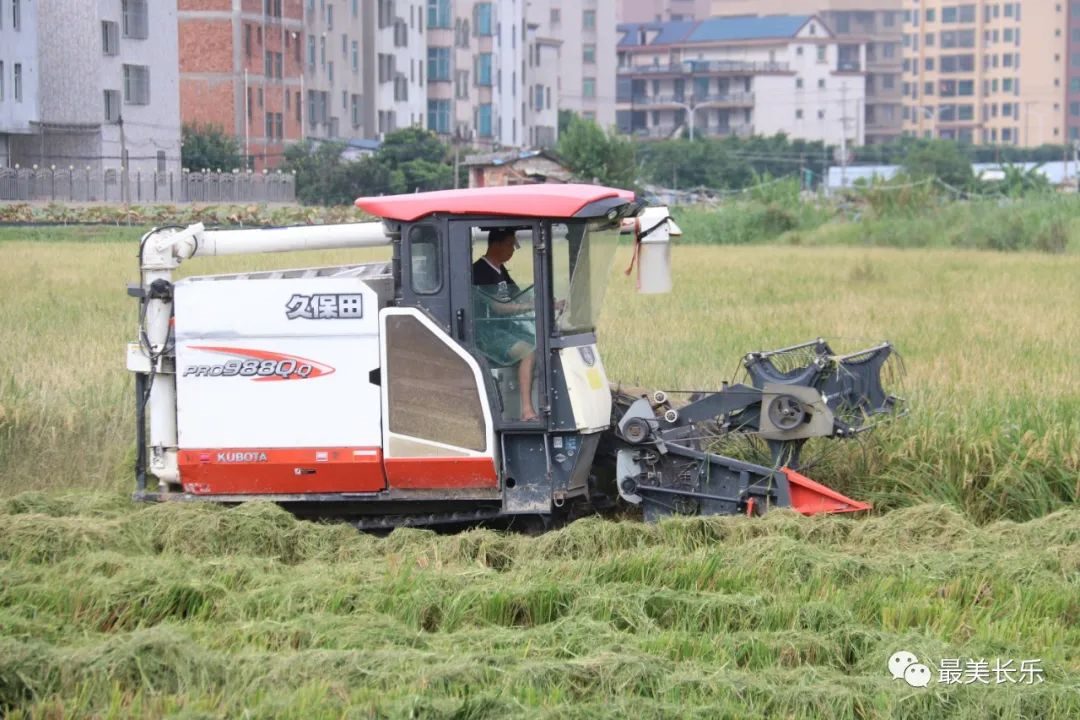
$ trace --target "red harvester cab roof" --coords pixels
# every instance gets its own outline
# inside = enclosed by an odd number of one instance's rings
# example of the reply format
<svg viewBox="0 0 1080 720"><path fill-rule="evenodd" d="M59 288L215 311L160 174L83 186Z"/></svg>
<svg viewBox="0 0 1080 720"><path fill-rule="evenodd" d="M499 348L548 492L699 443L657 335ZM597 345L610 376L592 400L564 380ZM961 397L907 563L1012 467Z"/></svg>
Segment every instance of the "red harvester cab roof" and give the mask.
<svg viewBox="0 0 1080 720"><path fill-rule="evenodd" d="M358 198L355 203L357 207L375 216L386 219L409 222L434 213L457 215L498 215L523 217L570 218L590 204L608 198L633 202L636 196L630 191L585 184L535 184L527 185L451 190L377 197Z"/></svg>

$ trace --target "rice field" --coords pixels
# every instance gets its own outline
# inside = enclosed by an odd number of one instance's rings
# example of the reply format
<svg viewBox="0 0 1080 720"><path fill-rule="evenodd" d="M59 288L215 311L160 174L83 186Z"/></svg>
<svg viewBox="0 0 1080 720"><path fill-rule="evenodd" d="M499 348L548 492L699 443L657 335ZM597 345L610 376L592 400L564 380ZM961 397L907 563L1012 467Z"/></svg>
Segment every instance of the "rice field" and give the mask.
<svg viewBox="0 0 1080 720"><path fill-rule="evenodd" d="M208 507L133 507L129 502L134 412L122 349L134 332L136 308L123 286L134 279L137 235L121 239L113 228L106 239L83 230L43 242L0 231L0 713L13 717L587 717L1072 718L1080 716L1080 412L1080 255L844 246L688 246L675 248L675 294L637 297L618 257L599 332L608 374L630 384L669 389L710 389L731 377L742 354L823 335L845 350L891 339L903 354L907 372L902 389L912 412L861 443L838 446L814 476L877 508L870 517L803 518L777 511L762 519L697 518L648 527L635 521L587 519L538 537L475 530L448 536L410 529L375 538L341 527L299 522L270 504L255 503L232 511ZM941 683L942 659L967 663L1039 660L1040 682ZM192 261L185 274L372 258L358 252ZM915 688L890 676L886 661L899 649L912 652L933 670L930 688Z"/></svg>

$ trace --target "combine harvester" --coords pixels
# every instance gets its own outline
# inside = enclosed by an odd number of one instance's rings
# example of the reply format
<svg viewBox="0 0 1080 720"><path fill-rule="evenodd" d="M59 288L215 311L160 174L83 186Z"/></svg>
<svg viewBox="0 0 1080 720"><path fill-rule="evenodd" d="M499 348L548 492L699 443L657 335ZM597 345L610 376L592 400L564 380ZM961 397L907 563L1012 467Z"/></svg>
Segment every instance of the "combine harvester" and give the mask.
<svg viewBox="0 0 1080 720"><path fill-rule="evenodd" d="M743 358L749 384L728 385L675 408L662 392L631 394L611 389L597 345L596 322L620 234L632 233L641 292L670 291L670 236L679 232L664 208L646 208L630 192L589 185L534 185L359 199L356 204L382 222L250 230L205 230L202 225L151 230L140 245L141 284L128 292L139 300L139 339L127 347L127 366L135 375L137 422L137 500L236 503L261 497L279 503L301 517L344 519L362 529L475 522L521 516L561 518L626 502L642 506L647 521L673 514L760 514L776 506L806 513L858 511L869 508L797 473L800 448L810 438L850 438L873 425L873 416L893 412L898 401L883 390L880 370L893 351L888 343L840 357L822 340ZM392 262L194 277L173 281L172 272L192 257L392 245ZM745 435L760 437L770 450L773 466L757 465L707 451L700 438ZM508 254L519 285L496 270ZM496 283L474 284L494 272Z"/></svg>

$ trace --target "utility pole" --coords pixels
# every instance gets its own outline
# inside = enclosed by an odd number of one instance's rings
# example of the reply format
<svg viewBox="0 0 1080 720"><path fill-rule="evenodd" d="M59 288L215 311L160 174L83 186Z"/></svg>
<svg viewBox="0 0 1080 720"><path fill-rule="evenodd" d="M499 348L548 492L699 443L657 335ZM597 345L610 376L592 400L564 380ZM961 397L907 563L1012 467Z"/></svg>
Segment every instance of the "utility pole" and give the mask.
<svg viewBox="0 0 1080 720"><path fill-rule="evenodd" d="M245 169L249 169L250 155L250 119L251 113L248 71L245 67L244 74L244 91L243 95L244 105L244 131Z"/></svg>
<svg viewBox="0 0 1080 720"><path fill-rule="evenodd" d="M123 115L118 116L119 135L121 151L121 200L125 205L128 201L128 178L130 173L128 167Z"/></svg>
<svg viewBox="0 0 1080 720"><path fill-rule="evenodd" d="M847 152L847 133L848 119L846 107L847 84L843 83L841 87L841 122L842 126L841 139L841 188L846 187L846 172L848 159Z"/></svg>

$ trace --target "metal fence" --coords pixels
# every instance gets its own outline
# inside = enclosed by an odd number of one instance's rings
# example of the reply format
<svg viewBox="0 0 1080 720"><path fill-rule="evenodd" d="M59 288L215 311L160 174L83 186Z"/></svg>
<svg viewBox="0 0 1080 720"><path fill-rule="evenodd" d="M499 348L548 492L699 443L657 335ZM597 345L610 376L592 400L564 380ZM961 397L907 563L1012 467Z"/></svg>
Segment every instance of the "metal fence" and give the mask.
<svg viewBox="0 0 1080 720"><path fill-rule="evenodd" d="M282 172L148 172L119 170L0 168L0 201L129 203L142 204L169 203L290 203L295 202L295 175Z"/></svg>

